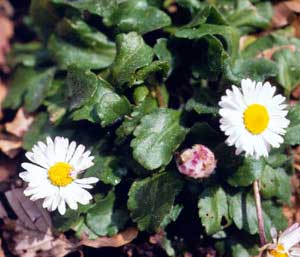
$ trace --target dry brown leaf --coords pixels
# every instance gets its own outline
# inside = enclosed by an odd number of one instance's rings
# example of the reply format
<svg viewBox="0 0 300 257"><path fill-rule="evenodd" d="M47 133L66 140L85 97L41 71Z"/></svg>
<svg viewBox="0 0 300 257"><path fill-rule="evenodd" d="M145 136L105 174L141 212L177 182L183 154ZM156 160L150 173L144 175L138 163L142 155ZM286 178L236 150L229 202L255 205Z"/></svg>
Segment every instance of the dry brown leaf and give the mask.
<svg viewBox="0 0 300 257"><path fill-rule="evenodd" d="M20 151L22 146L22 140L11 135L2 133L0 131L0 150L6 155L11 158L15 158Z"/></svg>
<svg viewBox="0 0 300 257"><path fill-rule="evenodd" d="M91 247L95 248L106 247L120 247L129 243L135 239L137 237L138 233L138 229L133 227L131 227L120 233L112 237L100 237L94 240L91 240L87 238L83 238L79 244L82 245Z"/></svg>
<svg viewBox="0 0 300 257"><path fill-rule="evenodd" d="M3 117L3 115L1 106L3 101L7 94L7 87L3 84L1 80L0 81L0 121Z"/></svg>
<svg viewBox="0 0 300 257"><path fill-rule="evenodd" d="M296 37L300 37L300 22L298 17L296 20L295 18L291 25L293 29L294 33L295 38Z"/></svg>
<svg viewBox="0 0 300 257"><path fill-rule="evenodd" d="M300 49L297 49L295 45L285 45L281 46L276 46L272 48L268 49L265 50L260 53L256 56L256 58L260 58L262 57L266 59L271 59L274 53L282 49L288 49L293 52L297 51L295 50L300 50Z"/></svg>
<svg viewBox="0 0 300 257"><path fill-rule="evenodd" d="M50 215L42 206L41 201L32 201L23 195L23 189L13 189L5 193L7 199L11 207L19 218L15 223L12 238L14 244L12 248L13 253L22 257L49 257L53 256L62 257L76 249L74 244L67 239L63 234L57 237L54 236L52 232L52 225Z"/></svg>
<svg viewBox="0 0 300 257"><path fill-rule="evenodd" d="M8 52L10 48L10 44L9 42L13 34L13 25L11 21L6 17L2 15L0 15L0 67L3 66L5 66L6 62L5 57Z"/></svg>
<svg viewBox="0 0 300 257"><path fill-rule="evenodd" d="M5 181L16 174L16 168L17 164L16 160L13 160L3 156L1 156L0 159L0 182Z"/></svg>
<svg viewBox="0 0 300 257"><path fill-rule="evenodd" d="M51 219L49 214L42 206L41 201L32 201L23 194L23 189L13 189L5 193L7 199L12 208L18 217L20 222L24 224L24 226L32 230L36 230L43 233L47 233L52 227Z"/></svg>
<svg viewBox="0 0 300 257"><path fill-rule="evenodd" d="M75 249L73 244L62 234L57 238L54 238L50 231L46 234L43 234L43 237L41 237L41 232L35 230L31 230L21 224L17 222L15 229L16 233L17 232L13 238L15 244L13 249L13 253L21 257L50 257L54 256L58 257L62 257L66 255Z"/></svg>
<svg viewBox="0 0 300 257"><path fill-rule="evenodd" d="M5 257L5 254L2 248L2 240L0 237L0 257Z"/></svg>
<svg viewBox="0 0 300 257"><path fill-rule="evenodd" d="M8 215L1 201L0 204L0 219L4 219L8 217Z"/></svg>
<svg viewBox="0 0 300 257"><path fill-rule="evenodd" d="M273 15L271 23L273 28L274 27L277 28L282 27L288 24L289 23L289 19L292 14L292 11L282 2L279 3L274 5L273 8Z"/></svg>
<svg viewBox="0 0 300 257"><path fill-rule="evenodd" d="M298 1L287 1L282 3L284 4L292 11L298 13L300 12L300 2Z"/></svg>
<svg viewBox="0 0 300 257"><path fill-rule="evenodd" d="M13 121L5 124L6 131L18 137L23 137L26 131L28 130L34 119L34 117L28 114L24 109L25 108L20 108L17 112L15 117Z"/></svg>
<svg viewBox="0 0 300 257"><path fill-rule="evenodd" d="M8 17L12 17L14 13L13 7L12 6L8 0L0 0L0 14L3 15L4 15Z"/></svg>
<svg viewBox="0 0 300 257"><path fill-rule="evenodd" d="M297 85L293 91L292 90L292 95L295 99L299 99L300 101L300 85Z"/></svg>
<svg viewBox="0 0 300 257"><path fill-rule="evenodd" d="M299 13L300 11L300 2L298 1L283 1L278 3L273 6L273 10L274 14L273 15L271 25L272 23L272 27L279 28L287 25L291 23L295 18L296 17L295 13Z"/></svg>

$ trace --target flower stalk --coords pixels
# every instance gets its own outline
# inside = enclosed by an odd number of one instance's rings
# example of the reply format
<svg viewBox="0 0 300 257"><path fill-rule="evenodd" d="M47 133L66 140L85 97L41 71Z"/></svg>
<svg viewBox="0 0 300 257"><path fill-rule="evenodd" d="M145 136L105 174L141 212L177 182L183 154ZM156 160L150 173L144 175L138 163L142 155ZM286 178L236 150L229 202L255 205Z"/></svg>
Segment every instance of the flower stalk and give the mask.
<svg viewBox="0 0 300 257"><path fill-rule="evenodd" d="M261 200L259 189L259 181L257 180L255 180L253 184L254 195L256 207L256 211L258 223L259 234L261 246L267 245L266 244L266 237L265 232L263 215L262 211Z"/></svg>

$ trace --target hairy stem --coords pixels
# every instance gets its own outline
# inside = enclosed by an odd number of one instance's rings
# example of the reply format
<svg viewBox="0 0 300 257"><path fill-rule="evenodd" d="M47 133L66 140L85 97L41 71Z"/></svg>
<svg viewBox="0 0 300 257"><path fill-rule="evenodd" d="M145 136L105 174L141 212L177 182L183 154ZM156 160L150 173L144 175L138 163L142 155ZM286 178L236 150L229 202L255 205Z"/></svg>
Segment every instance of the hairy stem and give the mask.
<svg viewBox="0 0 300 257"><path fill-rule="evenodd" d="M266 245L266 239L264 225L264 221L262 212L261 199L259 189L259 181L257 180L255 180L253 184L254 194L255 201L256 207L256 211L258 222L259 235L260 239L261 245L262 246Z"/></svg>

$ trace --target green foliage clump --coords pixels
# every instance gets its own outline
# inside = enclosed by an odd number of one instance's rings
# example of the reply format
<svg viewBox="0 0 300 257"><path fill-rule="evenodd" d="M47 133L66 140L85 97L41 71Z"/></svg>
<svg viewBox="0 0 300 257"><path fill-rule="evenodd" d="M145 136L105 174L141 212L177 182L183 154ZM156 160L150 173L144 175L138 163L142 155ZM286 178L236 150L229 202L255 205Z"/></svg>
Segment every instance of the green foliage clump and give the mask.
<svg viewBox="0 0 300 257"><path fill-rule="evenodd" d="M239 86L241 79L249 77L254 80L272 80L287 97L299 82L300 54L280 47L293 44L299 49L300 41L291 35L288 29L270 34L250 41L243 49L239 48L239 37L267 28L272 16L272 7L269 1L252 1L248 0L222 1L176 0L176 13L168 11L172 1L146 0L32 0L27 22L36 35L34 41L24 44L15 44L10 54L9 63L13 69L10 92L4 103L4 107L15 110L21 106L38 115L24 139L24 149L29 150L37 140L42 140L49 136L66 136L86 145L91 149L95 158L95 165L86 172L84 176L97 176L100 180L93 192L95 199L89 206L82 206L76 211L68 210L65 216L54 215L54 225L61 231L74 230L79 238L84 232L91 238L108 235L112 236L128 226L137 226L141 231L154 232L162 229L166 230L167 252L171 254L180 254L187 250L192 251L198 247L212 246L225 256L249 256L258 252L258 230L254 199L251 185L255 179L260 179L264 220L267 234L272 226L280 230L285 228L286 221L281 212L281 205L289 203L290 193L289 177L293 172L290 158L285 155L287 147L300 143L300 105L289 108L290 125L281 148L271 152L269 157L256 160L235 155L233 149L224 144L225 137L219 128L218 101L228 86L234 83ZM204 144L214 152L218 161L215 173L206 180L199 181L187 178L178 172L174 159L174 153L197 143ZM274 47L279 47L271 60L257 57L262 51Z"/></svg>

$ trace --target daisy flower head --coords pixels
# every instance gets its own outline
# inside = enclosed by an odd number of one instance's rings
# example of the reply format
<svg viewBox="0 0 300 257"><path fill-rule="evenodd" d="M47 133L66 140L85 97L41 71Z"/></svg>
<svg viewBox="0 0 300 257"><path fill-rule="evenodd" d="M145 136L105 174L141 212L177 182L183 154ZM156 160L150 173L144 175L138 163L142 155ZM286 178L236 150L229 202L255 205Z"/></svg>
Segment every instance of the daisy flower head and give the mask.
<svg viewBox="0 0 300 257"><path fill-rule="evenodd" d="M269 244L266 251L266 256L269 257L300 257L300 248L298 244L300 241L300 227L298 223L295 223L278 236L277 233L276 229L271 229L271 234L273 239L273 243Z"/></svg>
<svg viewBox="0 0 300 257"><path fill-rule="evenodd" d="M205 146L200 144L196 144L191 148L186 149L179 154L176 159L177 169L183 174L194 179L205 178L209 177L214 171L216 167L216 160L214 154L210 149Z"/></svg>
<svg viewBox="0 0 300 257"><path fill-rule="evenodd" d="M227 137L226 143L230 146L235 145L236 149L236 154L243 152L257 159L262 156L267 157L271 147L278 148L283 141L283 137L289 124L289 120L286 118L288 111L286 110L285 97L279 94L274 96L276 88L269 83L256 82L249 79L243 79L241 83L241 89L233 85L231 90L229 89L226 90L226 95L222 97L219 103L220 109L219 113L221 116L220 123L220 127Z"/></svg>
<svg viewBox="0 0 300 257"><path fill-rule="evenodd" d="M85 171L85 170L94 165L93 161L94 157L90 155L91 151L85 151L85 147L81 144L77 145L75 141L69 142L68 138L56 137L53 141L49 136L46 141L46 143L40 142L33 146L32 151L26 153L26 158L32 162L25 162L21 164L22 168L26 170L18 175L29 185L24 191L24 194L34 201L39 199L43 199L43 207L51 211L58 209L59 213L63 215L66 210L66 204L72 209L77 209L79 203L84 205L89 203L93 196L85 189L91 189L93 184L98 182L98 178L94 177L82 178L77 178L77 176Z"/></svg>

